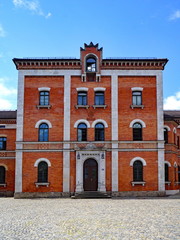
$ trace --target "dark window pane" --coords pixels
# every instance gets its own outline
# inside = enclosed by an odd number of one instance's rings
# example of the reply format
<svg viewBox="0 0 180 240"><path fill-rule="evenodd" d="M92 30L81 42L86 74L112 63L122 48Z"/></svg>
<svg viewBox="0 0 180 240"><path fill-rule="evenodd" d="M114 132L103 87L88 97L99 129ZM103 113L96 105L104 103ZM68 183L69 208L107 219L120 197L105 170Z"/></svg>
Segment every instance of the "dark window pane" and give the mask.
<svg viewBox="0 0 180 240"><path fill-rule="evenodd" d="M41 102L38 104L43 105L49 105L49 92L47 91L41 91L40 94L40 98L39 102Z"/></svg>
<svg viewBox="0 0 180 240"><path fill-rule="evenodd" d="M142 141L142 125L139 123L135 123L133 126L133 140L136 141Z"/></svg>
<svg viewBox="0 0 180 240"><path fill-rule="evenodd" d="M38 181L39 183L48 182L48 164L45 162L43 161L39 163L38 166Z"/></svg>
<svg viewBox="0 0 180 240"><path fill-rule="evenodd" d="M142 105L142 92L136 91L135 90L132 94L132 104L135 105Z"/></svg>
<svg viewBox="0 0 180 240"><path fill-rule="evenodd" d="M6 173L5 167L1 166L0 167L0 184L4 184L5 182L5 171Z"/></svg>
<svg viewBox="0 0 180 240"><path fill-rule="evenodd" d="M168 129L166 128L164 128L164 139L165 143L168 143Z"/></svg>
<svg viewBox="0 0 180 240"><path fill-rule="evenodd" d="M87 128L86 124L82 123L81 122L78 126L78 141L87 141Z"/></svg>
<svg viewBox="0 0 180 240"><path fill-rule="evenodd" d="M88 58L86 61L86 71L89 72L96 72L96 60L93 58Z"/></svg>
<svg viewBox="0 0 180 240"><path fill-rule="evenodd" d="M165 181L169 181L169 168L168 164L165 164Z"/></svg>
<svg viewBox="0 0 180 240"><path fill-rule="evenodd" d="M104 125L102 123L98 123L97 125L96 123L95 130L95 141L104 141Z"/></svg>
<svg viewBox="0 0 180 240"><path fill-rule="evenodd" d="M0 137L0 150L6 150L6 137Z"/></svg>
<svg viewBox="0 0 180 240"><path fill-rule="evenodd" d="M87 105L87 93L85 92L79 92L78 95L78 103L76 104L81 105Z"/></svg>
<svg viewBox="0 0 180 240"><path fill-rule="evenodd" d="M138 160L134 162L133 167L133 181L143 181L143 165L141 161Z"/></svg>
<svg viewBox="0 0 180 240"><path fill-rule="evenodd" d="M48 141L49 137L49 128L47 124L44 123L40 125L39 128L39 141Z"/></svg>
<svg viewBox="0 0 180 240"><path fill-rule="evenodd" d="M95 105L104 105L104 92L96 92L95 95Z"/></svg>

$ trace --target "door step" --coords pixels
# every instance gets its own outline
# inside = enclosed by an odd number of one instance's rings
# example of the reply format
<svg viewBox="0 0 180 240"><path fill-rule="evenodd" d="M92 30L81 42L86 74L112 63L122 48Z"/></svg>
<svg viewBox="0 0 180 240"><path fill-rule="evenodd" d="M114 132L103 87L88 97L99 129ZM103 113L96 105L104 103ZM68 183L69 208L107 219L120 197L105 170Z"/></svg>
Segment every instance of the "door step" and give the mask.
<svg viewBox="0 0 180 240"><path fill-rule="evenodd" d="M76 194L70 197L73 199L94 199L98 198L96 199L103 198L111 198L111 195L105 192L89 191L85 191L80 193L74 193Z"/></svg>

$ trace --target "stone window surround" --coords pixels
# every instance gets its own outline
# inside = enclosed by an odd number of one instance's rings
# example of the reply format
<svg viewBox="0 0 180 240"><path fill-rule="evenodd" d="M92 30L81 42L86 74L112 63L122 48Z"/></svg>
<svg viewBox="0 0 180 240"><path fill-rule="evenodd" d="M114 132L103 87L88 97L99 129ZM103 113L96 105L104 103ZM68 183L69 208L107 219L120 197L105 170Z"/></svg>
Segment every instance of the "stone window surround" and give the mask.
<svg viewBox="0 0 180 240"><path fill-rule="evenodd" d="M170 127L166 125L164 125L164 129L165 128L169 131L171 131Z"/></svg>
<svg viewBox="0 0 180 240"><path fill-rule="evenodd" d="M34 167L38 167L38 164L43 161L47 163L48 167L51 167L51 163L48 159L44 158L40 158L36 160L34 164ZM49 184L51 183L47 182L41 182L43 183L39 182L35 182L36 187L43 186L49 187Z"/></svg>
<svg viewBox="0 0 180 240"><path fill-rule="evenodd" d="M39 128L40 124L45 123L50 127L48 128L52 128L52 125L50 121L45 119L41 119L43 120L39 120L35 125L35 128Z"/></svg>
<svg viewBox="0 0 180 240"><path fill-rule="evenodd" d="M133 127L134 123L140 123L144 129L146 126L145 122L140 119L135 119L133 120L132 120L129 126L131 129Z"/></svg>
<svg viewBox="0 0 180 240"><path fill-rule="evenodd" d="M137 157L133 158L130 162L130 166L134 167L133 166L134 162L138 160L142 162L144 168L144 166L147 166L147 164L145 160L143 158L139 157Z"/></svg>

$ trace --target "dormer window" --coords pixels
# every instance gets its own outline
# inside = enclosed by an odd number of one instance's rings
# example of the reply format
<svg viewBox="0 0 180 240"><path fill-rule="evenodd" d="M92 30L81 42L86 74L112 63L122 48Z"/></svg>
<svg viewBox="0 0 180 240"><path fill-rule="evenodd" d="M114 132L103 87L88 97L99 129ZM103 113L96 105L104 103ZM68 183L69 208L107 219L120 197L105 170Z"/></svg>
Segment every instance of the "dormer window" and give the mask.
<svg viewBox="0 0 180 240"><path fill-rule="evenodd" d="M86 71L89 72L96 72L96 59L92 57L90 57L86 59Z"/></svg>

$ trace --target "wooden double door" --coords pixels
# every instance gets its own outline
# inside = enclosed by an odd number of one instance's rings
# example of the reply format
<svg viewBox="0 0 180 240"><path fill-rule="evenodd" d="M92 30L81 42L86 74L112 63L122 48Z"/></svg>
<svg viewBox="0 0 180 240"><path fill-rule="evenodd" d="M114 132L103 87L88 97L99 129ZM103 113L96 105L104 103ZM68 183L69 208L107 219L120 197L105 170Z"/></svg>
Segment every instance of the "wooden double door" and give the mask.
<svg viewBox="0 0 180 240"><path fill-rule="evenodd" d="M97 191L98 187L98 164L96 160L89 158L91 159L87 159L84 163L83 168L83 185L84 191Z"/></svg>

